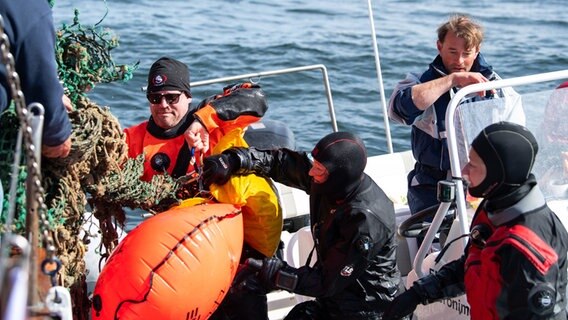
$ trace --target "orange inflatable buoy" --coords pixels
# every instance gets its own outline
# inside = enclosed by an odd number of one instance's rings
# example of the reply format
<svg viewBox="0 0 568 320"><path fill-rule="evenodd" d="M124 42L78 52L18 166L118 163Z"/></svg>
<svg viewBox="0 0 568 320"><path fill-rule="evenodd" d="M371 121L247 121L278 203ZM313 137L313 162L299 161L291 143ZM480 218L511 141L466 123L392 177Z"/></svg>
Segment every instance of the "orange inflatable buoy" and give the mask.
<svg viewBox="0 0 568 320"><path fill-rule="evenodd" d="M150 218L128 233L115 249L100 274L93 293L92 319L207 319L219 305L226 294L237 269L243 244L243 224L241 211L234 205L214 203L188 207L182 206L174 208Z"/></svg>

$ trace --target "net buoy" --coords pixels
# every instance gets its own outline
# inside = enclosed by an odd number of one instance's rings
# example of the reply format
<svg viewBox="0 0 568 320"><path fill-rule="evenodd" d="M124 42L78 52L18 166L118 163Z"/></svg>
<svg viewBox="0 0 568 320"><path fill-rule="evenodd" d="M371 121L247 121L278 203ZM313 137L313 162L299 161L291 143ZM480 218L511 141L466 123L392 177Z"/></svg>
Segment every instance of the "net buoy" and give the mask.
<svg viewBox="0 0 568 320"><path fill-rule="evenodd" d="M182 206L171 209L148 219L131 231L114 250L101 272L94 289L91 314L93 319L207 319L222 301L228 290L237 269L243 242L243 223L240 208L227 204L214 203L188 207Z"/></svg>

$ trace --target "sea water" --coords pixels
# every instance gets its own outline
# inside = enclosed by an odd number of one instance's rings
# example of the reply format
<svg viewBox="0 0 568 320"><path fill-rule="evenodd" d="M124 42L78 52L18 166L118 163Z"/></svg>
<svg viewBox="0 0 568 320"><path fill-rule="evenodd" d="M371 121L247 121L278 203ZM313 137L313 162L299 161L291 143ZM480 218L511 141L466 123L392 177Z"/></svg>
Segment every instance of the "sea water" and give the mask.
<svg viewBox="0 0 568 320"><path fill-rule="evenodd" d="M374 58L367 1L359 0L241 0L176 0L164 1L142 0L83 0L70 1L56 0L54 8L55 27L72 22L74 8L80 11L80 21L85 25L92 25L104 18L100 25L111 29L119 38L120 46L111 52L117 64L131 64L140 60L140 67L129 82L98 85L88 96L98 104L108 106L124 127L146 120L149 114L149 106L141 87L145 86L150 65L161 56L172 56L190 65L192 81L323 63L328 70L339 129L352 131L362 136L371 155L387 152L379 86ZM503 78L519 76L568 68L568 12L565 0L424 0L371 1L379 51L386 102L394 86L406 73L423 71L436 55L436 28L453 13L462 12L470 14L484 26L486 35L482 50L488 61ZM269 110L265 117L286 122L295 134L300 149L310 149L318 139L331 131L321 72L310 71L291 75L253 79L260 82L268 96ZM409 149L409 127L391 124L395 152ZM220 91L225 84L216 84L193 89L195 102ZM551 89L552 84L545 84L543 89Z"/></svg>
<svg viewBox="0 0 568 320"><path fill-rule="evenodd" d="M233 0L183 1L117 0L113 1L89 0L67 1L57 0L54 7L55 26L72 22L73 9L79 9L81 22L85 25L97 23L106 15L100 25L110 28L119 38L120 46L111 52L118 64L130 64L140 60L140 66L133 79L125 83L100 84L90 94L90 98L100 105L109 106L124 127L146 120L149 113L148 104L142 91L151 63L162 56L174 57L190 65L192 81L322 63L328 69L339 129L353 131L362 136L371 155L387 151L379 87L373 52L367 0L329 0L237 1ZM528 0L488 1L429 0L425 1L371 1L379 50L383 82L387 101L394 85L410 71L421 73L436 55L436 28L453 12L468 12L485 27L486 35L482 50L489 62L503 78L519 76L568 68L568 13L565 0L539 1ZM321 76L316 70L298 74L258 79L268 95L269 107L267 118L285 121L295 133L299 148L308 149L322 136L331 131ZM395 152L409 148L409 131L407 127L391 124ZM222 89L223 83L194 89L194 99L199 100Z"/></svg>

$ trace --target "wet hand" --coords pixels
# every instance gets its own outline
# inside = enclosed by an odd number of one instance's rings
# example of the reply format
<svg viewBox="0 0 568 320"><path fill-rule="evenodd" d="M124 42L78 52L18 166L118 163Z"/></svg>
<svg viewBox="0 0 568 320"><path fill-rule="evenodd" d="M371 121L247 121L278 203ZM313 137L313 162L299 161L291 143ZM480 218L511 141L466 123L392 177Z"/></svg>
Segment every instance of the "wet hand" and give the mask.
<svg viewBox="0 0 568 320"><path fill-rule="evenodd" d="M55 146L51 146L43 145L42 148L42 155L48 158L64 158L68 156L70 152L71 148L71 138L68 138L66 141L59 145Z"/></svg>
<svg viewBox="0 0 568 320"><path fill-rule="evenodd" d="M199 121L195 120L186 131L184 134L185 139L187 142L190 148L195 148L195 150L205 154L209 149L209 134L206 129Z"/></svg>
<svg viewBox="0 0 568 320"><path fill-rule="evenodd" d="M67 112L72 112L74 109L73 105L70 99L67 95L64 94L62 97L62 101L65 108Z"/></svg>

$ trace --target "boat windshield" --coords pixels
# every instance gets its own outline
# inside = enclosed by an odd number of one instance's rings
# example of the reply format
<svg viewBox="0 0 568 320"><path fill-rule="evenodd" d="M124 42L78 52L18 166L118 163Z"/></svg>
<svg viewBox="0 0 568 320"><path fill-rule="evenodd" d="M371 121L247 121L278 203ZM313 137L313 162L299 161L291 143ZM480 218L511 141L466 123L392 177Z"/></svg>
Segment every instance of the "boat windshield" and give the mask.
<svg viewBox="0 0 568 320"><path fill-rule="evenodd" d="M511 99L498 98L479 102L463 103L457 109L455 115L456 132L461 169L467 161L467 156L470 144L480 131L489 124L501 121L510 121L525 125L537 138L539 148L533 170L541 188L548 200L568 199L568 88L557 89L537 92L526 93Z"/></svg>

